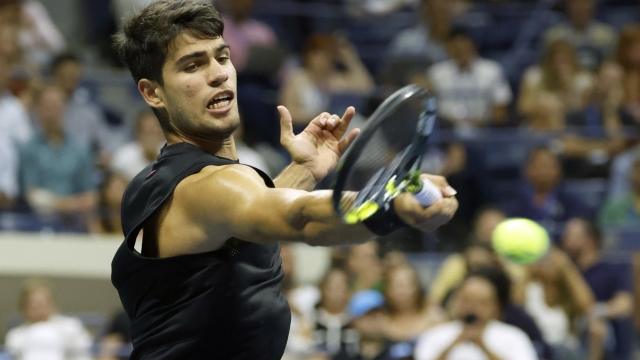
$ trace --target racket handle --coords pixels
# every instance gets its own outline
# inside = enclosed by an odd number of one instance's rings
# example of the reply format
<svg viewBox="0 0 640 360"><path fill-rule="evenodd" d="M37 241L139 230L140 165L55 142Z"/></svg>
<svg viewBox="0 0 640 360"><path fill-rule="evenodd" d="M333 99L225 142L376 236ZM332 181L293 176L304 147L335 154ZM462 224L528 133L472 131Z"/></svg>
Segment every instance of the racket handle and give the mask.
<svg viewBox="0 0 640 360"><path fill-rule="evenodd" d="M421 190L413 194L416 199L423 206L430 206L439 199L443 197L440 189L430 181L426 179L422 179L422 186Z"/></svg>

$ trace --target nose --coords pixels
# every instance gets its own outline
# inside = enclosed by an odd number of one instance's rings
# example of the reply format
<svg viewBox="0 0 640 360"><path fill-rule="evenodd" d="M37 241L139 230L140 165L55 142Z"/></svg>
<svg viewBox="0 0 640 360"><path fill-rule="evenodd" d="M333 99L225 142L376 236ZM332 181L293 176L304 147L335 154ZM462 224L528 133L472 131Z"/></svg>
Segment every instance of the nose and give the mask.
<svg viewBox="0 0 640 360"><path fill-rule="evenodd" d="M218 87L228 80L229 77L223 66L216 61L213 61L209 73L208 84L212 87Z"/></svg>

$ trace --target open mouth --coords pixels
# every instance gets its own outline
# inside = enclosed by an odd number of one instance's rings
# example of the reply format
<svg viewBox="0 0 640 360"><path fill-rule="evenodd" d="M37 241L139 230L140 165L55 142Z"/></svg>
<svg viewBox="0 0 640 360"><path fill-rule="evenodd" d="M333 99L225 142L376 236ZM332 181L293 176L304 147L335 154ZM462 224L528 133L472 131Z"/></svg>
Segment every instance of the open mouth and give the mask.
<svg viewBox="0 0 640 360"><path fill-rule="evenodd" d="M220 109L225 107L228 106L233 99L233 92L229 91L223 91L211 99L207 106L207 109L212 110Z"/></svg>

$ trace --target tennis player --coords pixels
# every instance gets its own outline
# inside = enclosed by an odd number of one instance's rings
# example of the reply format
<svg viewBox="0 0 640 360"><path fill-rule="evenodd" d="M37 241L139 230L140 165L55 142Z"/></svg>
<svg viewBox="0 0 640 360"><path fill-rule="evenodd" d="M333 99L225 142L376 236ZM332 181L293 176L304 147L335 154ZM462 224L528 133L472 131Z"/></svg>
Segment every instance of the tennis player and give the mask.
<svg viewBox="0 0 640 360"><path fill-rule="evenodd" d="M324 113L313 119L303 133L293 136L290 112L281 106L281 141L294 160L274 181L261 171L239 163L232 134L240 122L236 97L236 72L230 60L230 50L223 38L223 21L212 5L195 0L162 0L151 4L127 20L123 31L115 36L115 46L131 72L144 99L157 115L167 141L157 160L134 178L125 192L122 208L122 222L125 239L112 261L112 279L131 322L133 345L132 359L262 359L275 360L281 358L286 344L290 322L290 309L280 290L282 275L278 241L294 241L317 245L360 243L403 226L432 230L449 220L457 209L455 193L441 177L428 176L441 190L444 197L429 207L423 207L408 193L394 199L394 206L377 221L364 224L344 225L332 208L331 191L310 191L331 170L359 131L344 135L355 110L349 107L342 118ZM140 252L134 247L140 231L143 235Z"/></svg>

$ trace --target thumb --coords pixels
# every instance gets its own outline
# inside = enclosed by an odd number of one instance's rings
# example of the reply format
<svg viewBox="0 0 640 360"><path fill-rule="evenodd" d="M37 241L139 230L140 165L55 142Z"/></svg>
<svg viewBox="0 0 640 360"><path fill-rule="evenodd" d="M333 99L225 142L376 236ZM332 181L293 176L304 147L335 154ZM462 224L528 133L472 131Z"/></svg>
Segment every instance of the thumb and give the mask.
<svg viewBox="0 0 640 360"><path fill-rule="evenodd" d="M281 129L280 140L281 144L285 145L294 136L293 132L292 119L291 115L288 109L284 106L281 105L277 107L280 114L280 125Z"/></svg>

